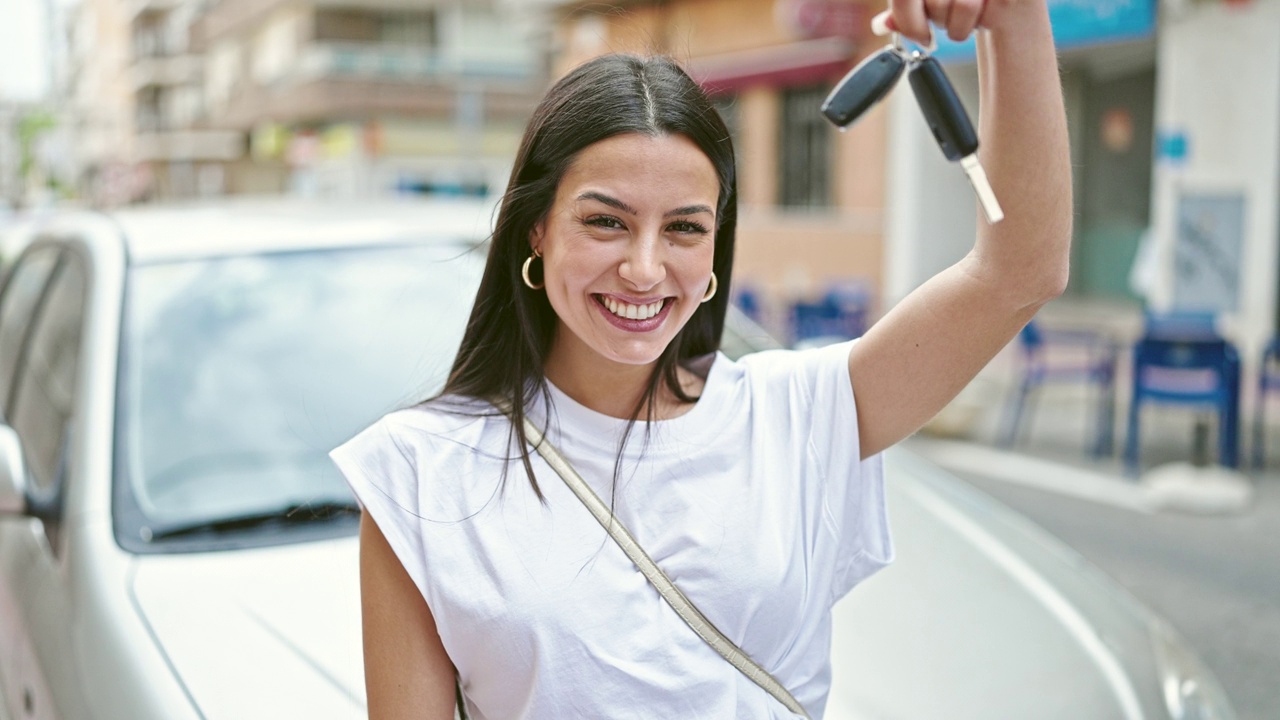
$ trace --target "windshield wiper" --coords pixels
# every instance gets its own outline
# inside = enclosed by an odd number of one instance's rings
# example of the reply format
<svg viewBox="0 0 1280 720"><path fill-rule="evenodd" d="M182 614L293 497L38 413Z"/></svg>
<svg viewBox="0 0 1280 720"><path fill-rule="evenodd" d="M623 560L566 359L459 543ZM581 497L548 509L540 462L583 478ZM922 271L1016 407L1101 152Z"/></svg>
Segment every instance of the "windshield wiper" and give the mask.
<svg viewBox="0 0 1280 720"><path fill-rule="evenodd" d="M353 501L325 501L293 504L274 509L238 515L184 523L150 529L148 540L153 541L193 535L208 534L218 535L268 527L290 528L331 522L344 519L358 518L362 508Z"/></svg>

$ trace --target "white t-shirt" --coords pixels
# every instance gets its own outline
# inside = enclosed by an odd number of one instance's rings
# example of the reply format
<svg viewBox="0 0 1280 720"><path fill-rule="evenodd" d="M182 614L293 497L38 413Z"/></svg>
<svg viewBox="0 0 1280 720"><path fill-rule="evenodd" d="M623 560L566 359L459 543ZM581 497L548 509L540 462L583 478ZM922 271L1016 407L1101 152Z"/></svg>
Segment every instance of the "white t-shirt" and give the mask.
<svg viewBox="0 0 1280 720"><path fill-rule="evenodd" d="M509 423L504 416L470 417L426 404L389 414L332 453L359 500L371 514L431 608L443 644L459 672L473 719L645 718L792 718L790 712L716 653L678 617L551 468L535 453L531 459L546 504L538 502L519 460L509 461ZM698 403L681 417L633 427L614 489L615 460L625 421L595 413L554 388L549 438L618 516L648 553L714 625L785 685L815 719L822 716L830 686L831 608L835 601L892 559L880 456L860 461L847 343L809 351L766 351L736 362L717 354ZM540 401L529 413L543 426L547 415Z"/></svg>

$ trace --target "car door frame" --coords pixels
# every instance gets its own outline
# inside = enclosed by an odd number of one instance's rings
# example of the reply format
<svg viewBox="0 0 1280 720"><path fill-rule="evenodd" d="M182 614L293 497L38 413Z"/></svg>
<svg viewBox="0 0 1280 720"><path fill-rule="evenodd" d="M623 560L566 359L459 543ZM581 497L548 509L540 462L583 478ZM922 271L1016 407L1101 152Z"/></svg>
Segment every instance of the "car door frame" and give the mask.
<svg viewBox="0 0 1280 720"><path fill-rule="evenodd" d="M70 422L76 430L66 442L60 552L47 569L65 599L64 621L57 625L57 639L38 638L37 647L50 640L55 649L39 648L38 665L45 690L55 699L60 720L89 717L99 720L193 720L201 716L137 607L132 586L137 558L120 547L112 530L112 474L116 419L118 350L128 258L123 230L112 217L97 213L69 213L53 219L25 251L53 244L82 261L87 278L74 403ZM24 518L43 537L39 519ZM13 720L27 720L28 716L18 712ZM2 521L12 524L25 522L18 519Z"/></svg>
<svg viewBox="0 0 1280 720"><path fill-rule="evenodd" d="M73 603L78 620L73 641L75 670L62 679L73 686L56 687L54 691L76 697L84 715L100 720L195 720L202 717L139 609L132 589L139 558L123 549L114 534L112 512L119 348L129 259L124 231L114 218L102 214L87 213L65 217L53 230L90 263L89 309L81 352L86 354L79 380L83 389L76 410L77 427L93 429L73 437L74 463L68 468L73 479L65 499L68 524L67 551ZM174 226L173 242L182 242L184 227Z"/></svg>
<svg viewBox="0 0 1280 720"><path fill-rule="evenodd" d="M17 580L22 568L41 561L38 548L48 545L43 521L28 512L20 517L0 517L0 609L0 640L5 648L0 654L0 706L5 718L47 718L45 707L54 707L51 693L41 671L36 648L28 626L22 593L26 589ZM7 410L16 395L16 389L25 373L26 359L35 329L40 323L52 285L64 261L64 251L59 244L43 243L27 247L6 271L4 285L0 287L0 301L8 294L8 281L37 254L53 252L53 263L40 281L40 287L24 322L10 387L0 411L0 422L11 423Z"/></svg>
<svg viewBox="0 0 1280 720"><path fill-rule="evenodd" d="M79 441L87 433L83 410L83 395L90 389L85 381L87 367L94 361L94 353L86 346L93 304L91 294L94 281L92 256L73 234L41 233L24 253L56 248L58 256L24 336L20 362L14 373L13 390L7 399L8 423L17 423L24 390L30 391L32 373L38 372L33 349L56 307L53 302L67 272L80 273L72 320L77 333L70 399L47 486L40 493L29 489L26 519L5 532L6 573L13 586L19 631L27 636L16 666L21 695L15 712L22 719L53 720L87 716L91 709L79 689L80 663L66 661L77 656L75 591L76 581L69 544L77 515L72 514L68 501L81 484ZM30 445L23 441L24 454Z"/></svg>

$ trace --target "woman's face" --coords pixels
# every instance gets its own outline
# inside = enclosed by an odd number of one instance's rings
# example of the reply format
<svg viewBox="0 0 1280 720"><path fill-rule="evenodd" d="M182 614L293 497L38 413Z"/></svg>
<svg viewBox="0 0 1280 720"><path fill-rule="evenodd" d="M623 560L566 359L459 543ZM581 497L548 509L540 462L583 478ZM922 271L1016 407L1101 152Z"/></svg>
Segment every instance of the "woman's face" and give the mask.
<svg viewBox="0 0 1280 720"><path fill-rule="evenodd" d="M561 178L547 218L536 226L530 243L542 253L546 294L560 321L549 361L587 368L601 359L628 365L653 364L701 303L711 281L719 181L712 162L691 140L681 135L649 136L630 132L603 140L583 149Z"/></svg>

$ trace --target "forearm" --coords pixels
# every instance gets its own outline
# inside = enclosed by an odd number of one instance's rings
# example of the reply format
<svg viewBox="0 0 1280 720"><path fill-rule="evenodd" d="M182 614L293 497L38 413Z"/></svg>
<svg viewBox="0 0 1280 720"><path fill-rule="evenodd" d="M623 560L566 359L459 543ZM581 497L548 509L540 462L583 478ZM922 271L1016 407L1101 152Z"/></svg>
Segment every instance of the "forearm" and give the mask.
<svg viewBox="0 0 1280 720"><path fill-rule="evenodd" d="M1000 24L977 35L980 82L979 156L1005 212L1005 220L990 226L980 215L977 242L970 259L972 271L1015 306L1038 305L1061 293L1067 282L1073 211L1071 169L1063 96L1045 0L1011 3L1000 12Z"/></svg>

